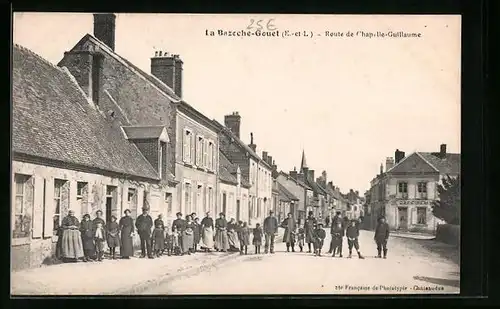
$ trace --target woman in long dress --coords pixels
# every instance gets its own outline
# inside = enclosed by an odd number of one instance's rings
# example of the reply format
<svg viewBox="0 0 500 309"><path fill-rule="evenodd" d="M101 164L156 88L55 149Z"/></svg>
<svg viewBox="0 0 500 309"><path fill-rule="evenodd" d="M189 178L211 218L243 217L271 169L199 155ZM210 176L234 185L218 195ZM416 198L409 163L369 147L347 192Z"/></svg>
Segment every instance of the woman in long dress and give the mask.
<svg viewBox="0 0 500 309"><path fill-rule="evenodd" d="M216 231L215 238L215 249L218 251L225 252L229 249L229 245L227 231L227 221L226 221L224 213L221 212L219 215L220 216L215 222L215 227Z"/></svg>
<svg viewBox="0 0 500 309"><path fill-rule="evenodd" d="M132 256L134 252L133 247L133 243L132 239L134 231L134 224L133 220L130 216L131 212L128 208L124 212L125 216L120 219L119 224L121 237L120 256L124 259L128 259Z"/></svg>
<svg viewBox="0 0 500 309"><path fill-rule="evenodd" d="M236 222L234 218L231 218L230 222L227 225L227 231L229 247L229 251L236 252L240 251L240 243L238 239L238 235L237 233L238 227Z"/></svg>
<svg viewBox="0 0 500 309"><path fill-rule="evenodd" d="M182 231L181 232L182 243L181 241L182 248L182 255L187 254L191 254L193 248L194 238L194 230L195 226L190 215L188 215L187 217L186 215L186 220Z"/></svg>
<svg viewBox="0 0 500 309"><path fill-rule="evenodd" d="M68 215L62 221L62 226L61 255L64 262L72 262L76 261L83 256L83 247L82 240L80 234L79 227L79 223L78 219L74 215L74 211L70 209Z"/></svg>
<svg viewBox="0 0 500 309"><path fill-rule="evenodd" d="M201 224L201 247L206 251L210 251L214 246L214 224L213 220L210 216L210 212L206 212L206 217L202 219Z"/></svg>

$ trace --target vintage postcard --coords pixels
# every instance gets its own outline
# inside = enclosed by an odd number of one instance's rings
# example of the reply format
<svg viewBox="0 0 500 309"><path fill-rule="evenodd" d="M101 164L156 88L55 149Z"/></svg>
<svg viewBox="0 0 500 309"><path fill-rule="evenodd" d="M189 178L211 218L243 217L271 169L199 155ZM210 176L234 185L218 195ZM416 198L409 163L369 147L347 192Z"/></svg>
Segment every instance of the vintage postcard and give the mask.
<svg viewBox="0 0 500 309"><path fill-rule="evenodd" d="M458 294L460 290L460 140L461 20L460 15L247 15L71 13L16 13L13 17L12 78L12 106L11 295L326 294Z"/></svg>

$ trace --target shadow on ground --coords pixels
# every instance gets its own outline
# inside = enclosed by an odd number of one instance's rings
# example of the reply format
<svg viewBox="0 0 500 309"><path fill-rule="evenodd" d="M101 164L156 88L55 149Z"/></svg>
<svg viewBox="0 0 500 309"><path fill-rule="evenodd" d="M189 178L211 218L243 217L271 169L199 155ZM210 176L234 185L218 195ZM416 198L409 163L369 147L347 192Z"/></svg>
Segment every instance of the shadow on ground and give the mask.
<svg viewBox="0 0 500 309"><path fill-rule="evenodd" d="M412 242L420 245L425 249L438 255L442 258L449 260L456 264L460 265L460 257L459 259L460 252L460 248L453 245L446 244L435 240L410 239L402 239L398 240L406 243Z"/></svg>
<svg viewBox="0 0 500 309"><path fill-rule="evenodd" d="M435 278L423 276L414 276L413 279L439 285L455 287L459 288L460 286L460 280L458 279L451 279Z"/></svg>

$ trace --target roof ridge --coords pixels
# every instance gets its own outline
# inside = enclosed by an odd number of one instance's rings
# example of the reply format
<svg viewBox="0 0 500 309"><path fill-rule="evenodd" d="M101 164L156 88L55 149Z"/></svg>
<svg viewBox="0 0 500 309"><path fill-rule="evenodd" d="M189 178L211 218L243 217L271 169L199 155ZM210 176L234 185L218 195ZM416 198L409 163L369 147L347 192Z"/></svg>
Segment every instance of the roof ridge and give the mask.
<svg viewBox="0 0 500 309"><path fill-rule="evenodd" d="M131 64L135 66L127 60L123 57L118 54L110 48L103 42L87 32L86 36L87 36L94 40L98 43L100 48L104 50L114 58L116 59L132 71L144 79L148 82L155 88L173 102L180 102L181 100L180 98L176 98L162 90L156 85L145 77L144 74L146 74L149 76L154 76L151 74L149 74L137 67L135 68L130 65ZM143 74L136 69L145 72ZM171 88L167 86L167 88L173 92Z"/></svg>
<svg viewBox="0 0 500 309"><path fill-rule="evenodd" d="M14 43L14 47L16 47L20 49L30 53L37 58L43 62L59 70L60 71L62 71L61 67L60 67L55 64L44 58L40 55L28 48L24 46L17 43Z"/></svg>

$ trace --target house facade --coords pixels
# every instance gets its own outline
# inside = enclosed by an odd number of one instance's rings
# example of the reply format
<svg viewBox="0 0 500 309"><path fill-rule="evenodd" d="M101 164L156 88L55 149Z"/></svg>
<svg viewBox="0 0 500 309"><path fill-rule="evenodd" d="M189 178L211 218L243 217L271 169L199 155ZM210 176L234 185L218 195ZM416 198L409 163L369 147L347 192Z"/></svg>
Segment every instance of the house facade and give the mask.
<svg viewBox="0 0 500 309"><path fill-rule="evenodd" d="M170 142L165 127L145 127L123 126L114 113L104 110L85 93L68 69L56 66L27 49L16 45L13 49L13 89L12 180L12 227L11 256L13 270L39 266L51 259L54 253L62 220L72 209L79 220L87 213L94 217L97 210L103 211L104 220L109 221L111 216L122 217L124 209L130 209L134 219L143 206L149 207L153 214L165 212L172 200L161 197L174 195L175 182L167 171L166 159L161 161ZM147 147L142 147L142 140L148 140Z"/></svg>
<svg viewBox="0 0 500 309"><path fill-rule="evenodd" d="M454 178L460 174L460 154L446 153L446 145L442 144L439 152L416 152L406 157L403 151L396 150L394 159L389 157L386 161L386 169L384 173L382 165L379 174L372 180L369 199L373 222L381 215L385 215L388 223L392 229L404 231L434 233L439 220L432 215L432 208L434 201L438 199L437 186L443 177L449 176Z"/></svg>
<svg viewBox="0 0 500 309"><path fill-rule="evenodd" d="M280 223L287 217L289 213L293 214L295 209L296 209L296 205L300 198L297 197L283 186L283 185L276 181L276 185L278 193L278 205L276 214Z"/></svg>
<svg viewBox="0 0 500 309"><path fill-rule="evenodd" d="M219 186L218 190L220 197L220 201L221 201L217 207L217 216L219 212L225 213L227 219L233 218L237 221L243 221L248 223L249 219L248 205L249 195L249 189L251 186L246 178L243 176L239 167L230 162L228 158L219 149L219 180L218 184Z"/></svg>
<svg viewBox="0 0 500 309"><path fill-rule="evenodd" d="M254 226L256 222L261 224L272 206L272 164L256 154L256 144L254 144L253 135L251 133L250 144L246 145L240 138L239 134L240 130L241 117L236 111L230 115L225 116L225 126L214 120L212 121L219 129L219 147L232 164L239 166L242 176L249 181L250 186L249 190L248 207L248 221L250 226Z"/></svg>
<svg viewBox="0 0 500 309"><path fill-rule="evenodd" d="M290 205L290 210L284 213L292 212L293 216L302 222L306 217L306 210L312 202L313 198L313 190L309 186L299 179L297 171L292 171L288 174L281 171L277 177L277 182L299 199L292 205Z"/></svg>

